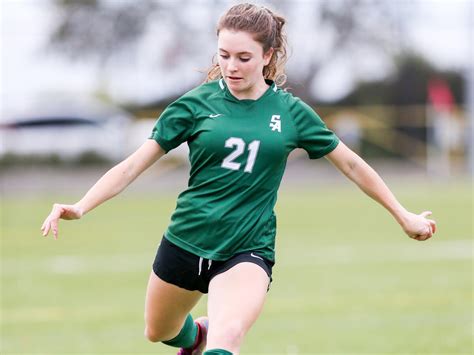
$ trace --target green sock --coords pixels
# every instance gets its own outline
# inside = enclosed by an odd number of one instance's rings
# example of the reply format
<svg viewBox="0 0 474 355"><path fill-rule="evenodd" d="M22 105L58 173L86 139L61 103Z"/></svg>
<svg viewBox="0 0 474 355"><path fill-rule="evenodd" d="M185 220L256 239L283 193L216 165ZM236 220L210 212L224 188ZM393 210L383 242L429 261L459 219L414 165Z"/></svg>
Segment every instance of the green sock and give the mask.
<svg viewBox="0 0 474 355"><path fill-rule="evenodd" d="M211 350L207 350L202 354L205 355L232 355L232 353L226 350L222 349L209 349Z"/></svg>
<svg viewBox="0 0 474 355"><path fill-rule="evenodd" d="M189 348L193 346L198 332L198 326L194 322L192 317L189 313L179 334L175 338L161 342L170 346L184 348Z"/></svg>

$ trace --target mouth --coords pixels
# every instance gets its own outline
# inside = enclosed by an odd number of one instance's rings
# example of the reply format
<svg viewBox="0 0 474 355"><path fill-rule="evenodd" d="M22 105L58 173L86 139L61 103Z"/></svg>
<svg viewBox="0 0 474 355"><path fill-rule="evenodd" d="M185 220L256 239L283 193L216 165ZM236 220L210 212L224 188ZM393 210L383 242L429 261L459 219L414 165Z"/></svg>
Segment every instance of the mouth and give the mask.
<svg viewBox="0 0 474 355"><path fill-rule="evenodd" d="M244 79L240 77L228 76L227 76L228 79L232 81L238 81Z"/></svg>

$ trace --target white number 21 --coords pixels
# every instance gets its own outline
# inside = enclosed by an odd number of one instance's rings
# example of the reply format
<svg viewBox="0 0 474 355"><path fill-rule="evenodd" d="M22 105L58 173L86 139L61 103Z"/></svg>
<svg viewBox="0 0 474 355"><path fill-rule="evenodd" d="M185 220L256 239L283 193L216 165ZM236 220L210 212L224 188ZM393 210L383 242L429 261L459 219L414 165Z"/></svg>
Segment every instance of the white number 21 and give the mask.
<svg viewBox="0 0 474 355"><path fill-rule="evenodd" d="M226 140L225 145L226 148L235 148L223 161L221 165L223 167L232 170L240 170L241 163L234 162L234 158L235 159L244 153L246 143L240 138L232 137ZM253 169L259 148L260 142L261 141L255 140L248 145L249 154L247 162L245 166L244 172L251 173Z"/></svg>

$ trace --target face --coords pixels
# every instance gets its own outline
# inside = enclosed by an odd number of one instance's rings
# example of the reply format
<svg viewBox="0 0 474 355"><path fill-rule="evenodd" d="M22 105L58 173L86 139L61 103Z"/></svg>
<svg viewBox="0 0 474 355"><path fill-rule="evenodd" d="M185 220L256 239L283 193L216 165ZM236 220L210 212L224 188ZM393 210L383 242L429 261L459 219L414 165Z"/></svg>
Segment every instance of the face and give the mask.
<svg viewBox="0 0 474 355"><path fill-rule="evenodd" d="M270 61L273 49L268 50L264 55L262 46L259 42L255 41L250 33L242 31L234 31L223 29L219 32L218 41L218 63L220 67L221 73L228 87L234 95L239 98L254 98L255 95L259 95L267 87L264 80L263 73L263 69Z"/></svg>

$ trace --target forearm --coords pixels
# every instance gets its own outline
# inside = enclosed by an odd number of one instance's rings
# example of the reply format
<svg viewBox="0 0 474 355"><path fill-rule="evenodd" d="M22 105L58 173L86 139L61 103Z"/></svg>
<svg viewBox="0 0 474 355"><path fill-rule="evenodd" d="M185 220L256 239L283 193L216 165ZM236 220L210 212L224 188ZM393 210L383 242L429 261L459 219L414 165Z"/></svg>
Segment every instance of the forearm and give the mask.
<svg viewBox="0 0 474 355"><path fill-rule="evenodd" d="M382 205L390 212L400 225L404 225L404 216L406 215L407 211L399 202L376 171L367 164L363 159L358 156L355 156L350 166L343 172L348 178L358 185L359 188L370 197Z"/></svg>
<svg viewBox="0 0 474 355"><path fill-rule="evenodd" d="M58 220L63 219L70 220L79 219L86 213L121 192L146 169L162 156L166 152L153 140L149 139L136 151L125 160L111 169L97 181L97 182L85 195L80 201L73 205L55 203L51 212L45 220L41 228L44 237L51 231L56 239L58 236Z"/></svg>
<svg viewBox="0 0 474 355"><path fill-rule="evenodd" d="M137 177L131 174L131 170L128 161L123 161L112 168L99 179L89 190L80 201L78 201L75 205L81 210L82 214L85 214L99 205L120 193L122 191Z"/></svg>
<svg viewBox="0 0 474 355"><path fill-rule="evenodd" d="M351 180L357 184L359 188L363 191L370 197L382 205L390 212L400 225L408 236L414 239L422 241L430 238L436 230L436 221L425 218L432 213L429 211L425 211L418 215L412 213L406 210L398 201L379 175L361 158L355 153L340 142L336 148L325 157Z"/></svg>
<svg viewBox="0 0 474 355"><path fill-rule="evenodd" d="M126 159L111 169L101 178L97 182L85 195L82 199L75 204L83 214L88 212L99 205L118 194L122 191L144 171L160 158L164 153L160 146L153 140L147 140L140 148Z"/></svg>

